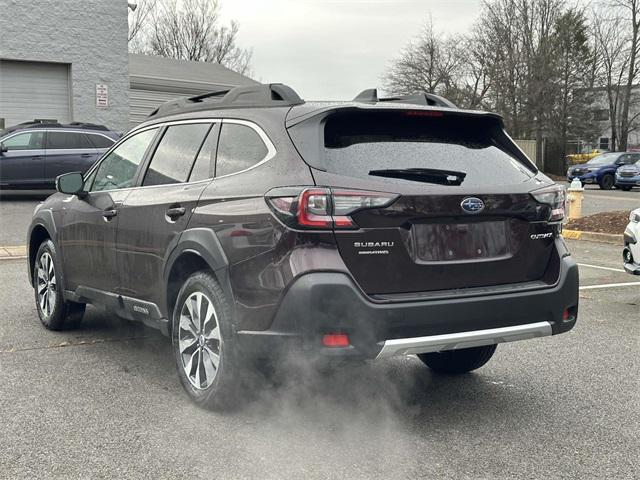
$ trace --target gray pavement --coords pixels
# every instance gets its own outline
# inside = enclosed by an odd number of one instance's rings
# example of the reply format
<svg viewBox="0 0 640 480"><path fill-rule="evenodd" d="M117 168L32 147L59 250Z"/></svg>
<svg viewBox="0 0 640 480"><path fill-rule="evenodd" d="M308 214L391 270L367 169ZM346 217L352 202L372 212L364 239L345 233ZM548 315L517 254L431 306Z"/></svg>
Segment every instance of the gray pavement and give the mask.
<svg viewBox="0 0 640 480"><path fill-rule="evenodd" d="M560 336L501 345L492 361L477 372L456 378L434 376L413 356L347 366L332 374L314 372L302 364L281 372L278 383L256 383L255 395L241 410L223 415L195 408L184 394L175 373L168 340L152 330L113 317L90 307L79 330L61 333L48 332L39 325L22 260L0 261L0 451L0 478L349 478L441 478L462 479L545 478L640 479L640 293L640 285L582 290L578 325L572 332ZM568 242L580 264L584 286L604 285L638 280L620 271L620 248L587 242Z"/></svg>
<svg viewBox="0 0 640 480"><path fill-rule="evenodd" d="M47 193L43 194L39 192L29 192L17 194L0 196L0 246L24 245L27 230L31 215L36 205L47 197ZM583 215L588 215L599 212L618 210L626 210L630 211L636 208L640 208L640 187L630 192L625 192L617 190L602 191L596 186L587 185L585 193L585 199L583 203Z"/></svg>

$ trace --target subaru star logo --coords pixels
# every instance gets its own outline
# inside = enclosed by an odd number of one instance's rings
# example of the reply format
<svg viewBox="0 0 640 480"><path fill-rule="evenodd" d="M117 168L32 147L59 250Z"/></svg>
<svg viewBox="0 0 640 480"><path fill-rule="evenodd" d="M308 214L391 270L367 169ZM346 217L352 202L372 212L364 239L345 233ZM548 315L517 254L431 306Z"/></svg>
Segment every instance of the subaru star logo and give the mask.
<svg viewBox="0 0 640 480"><path fill-rule="evenodd" d="M475 197L469 197L464 199L461 203L461 207L465 212L475 214L473 213L478 213L483 210L485 206L484 202L480 199Z"/></svg>

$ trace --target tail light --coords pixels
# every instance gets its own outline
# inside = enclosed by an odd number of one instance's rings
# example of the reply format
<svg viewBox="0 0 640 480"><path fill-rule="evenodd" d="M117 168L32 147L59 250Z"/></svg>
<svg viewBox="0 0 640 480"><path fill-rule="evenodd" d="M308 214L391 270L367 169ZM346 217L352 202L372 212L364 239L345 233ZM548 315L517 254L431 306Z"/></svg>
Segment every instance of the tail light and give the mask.
<svg viewBox="0 0 640 480"><path fill-rule="evenodd" d="M267 197L268 204L281 221L287 225L296 228L321 229L358 229L357 225L350 215L365 209L387 207L397 199L398 195L379 192L321 188L305 188L297 195L279 196L279 189L269 193Z"/></svg>
<svg viewBox="0 0 640 480"><path fill-rule="evenodd" d="M550 213L548 221L553 222L563 221L565 213L565 190L563 186L557 184L532 192L531 194L535 200L550 207Z"/></svg>

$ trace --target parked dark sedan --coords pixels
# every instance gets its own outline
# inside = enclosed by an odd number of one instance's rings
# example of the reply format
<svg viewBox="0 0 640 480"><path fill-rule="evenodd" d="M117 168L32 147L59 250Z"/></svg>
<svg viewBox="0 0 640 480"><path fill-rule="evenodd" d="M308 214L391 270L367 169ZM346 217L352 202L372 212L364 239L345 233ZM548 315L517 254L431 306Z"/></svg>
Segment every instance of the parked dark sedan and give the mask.
<svg viewBox="0 0 640 480"><path fill-rule="evenodd" d="M57 175L74 171L85 172L119 138L119 134L100 125L81 123L62 124L54 123L39 123L33 122L12 127L0 133L0 189L54 189Z"/></svg>

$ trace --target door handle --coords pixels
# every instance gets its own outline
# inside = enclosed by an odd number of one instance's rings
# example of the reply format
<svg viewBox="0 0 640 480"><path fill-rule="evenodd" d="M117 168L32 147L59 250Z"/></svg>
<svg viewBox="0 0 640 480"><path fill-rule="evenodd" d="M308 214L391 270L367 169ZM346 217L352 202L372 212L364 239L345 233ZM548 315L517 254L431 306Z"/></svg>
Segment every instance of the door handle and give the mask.
<svg viewBox="0 0 640 480"><path fill-rule="evenodd" d="M184 207L172 207L174 208L169 208L166 212L166 214L169 218L174 219L181 216L185 214L186 210Z"/></svg>
<svg viewBox="0 0 640 480"><path fill-rule="evenodd" d="M81 154L81 158L88 158L92 156L92 154L84 153L86 154Z"/></svg>
<svg viewBox="0 0 640 480"><path fill-rule="evenodd" d="M107 210L103 211L103 217L107 220L109 220L117 215L118 211L115 209L109 209L111 210Z"/></svg>

